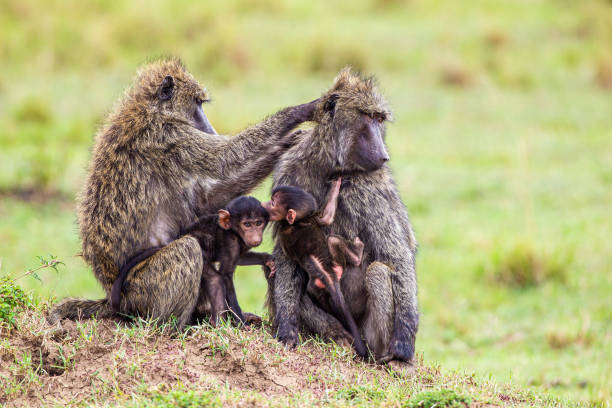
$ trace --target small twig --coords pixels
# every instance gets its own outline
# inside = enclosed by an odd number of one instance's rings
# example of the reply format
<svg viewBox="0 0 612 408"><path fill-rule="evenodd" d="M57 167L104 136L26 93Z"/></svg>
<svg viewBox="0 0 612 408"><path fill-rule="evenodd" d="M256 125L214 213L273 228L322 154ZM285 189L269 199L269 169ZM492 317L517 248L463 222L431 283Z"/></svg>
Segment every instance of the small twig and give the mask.
<svg viewBox="0 0 612 408"><path fill-rule="evenodd" d="M38 268L30 269L26 270L23 274L13 279L13 281L19 280L20 279L26 276L31 275L38 271L39 270L46 268L52 268L56 270L57 266L61 264L63 265L64 263L57 259L53 258L50 259L52 260L47 261L41 257L40 256L41 266L37 267Z"/></svg>

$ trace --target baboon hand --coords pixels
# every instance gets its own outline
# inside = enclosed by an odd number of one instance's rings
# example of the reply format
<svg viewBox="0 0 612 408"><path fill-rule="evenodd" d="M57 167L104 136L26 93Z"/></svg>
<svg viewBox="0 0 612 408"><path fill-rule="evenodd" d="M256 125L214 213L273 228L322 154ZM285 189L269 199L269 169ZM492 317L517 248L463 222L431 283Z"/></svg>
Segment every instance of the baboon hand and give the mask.
<svg viewBox="0 0 612 408"><path fill-rule="evenodd" d="M308 103L296 106L297 109L300 114L300 119L302 119L302 121L309 121L313 119L314 113L319 103L321 98L318 98Z"/></svg>
<svg viewBox="0 0 612 408"><path fill-rule="evenodd" d="M264 263L265 267L269 268L269 272L267 275L268 279L270 279L274 277L276 270L276 266L273 257L269 257Z"/></svg>

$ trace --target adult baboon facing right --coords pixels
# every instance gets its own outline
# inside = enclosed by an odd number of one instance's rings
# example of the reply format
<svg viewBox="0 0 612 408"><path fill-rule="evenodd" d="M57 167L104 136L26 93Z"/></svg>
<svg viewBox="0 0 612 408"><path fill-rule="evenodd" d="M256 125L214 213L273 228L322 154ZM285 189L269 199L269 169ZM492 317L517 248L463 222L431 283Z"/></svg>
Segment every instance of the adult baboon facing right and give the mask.
<svg viewBox="0 0 612 408"><path fill-rule="evenodd" d="M287 134L293 127L311 118L316 102L286 108L231 138L217 135L200 107L208 98L208 94L177 59L169 59L151 63L140 70L133 87L129 89L96 137L87 179L81 193L78 210L83 257L106 292L106 297L100 300L68 299L61 302L50 311L49 320L54 322L62 318L100 317L114 314L109 301L111 289L122 266L135 256L152 247L164 247L130 269L126 278L119 306L120 313L147 316L163 321L175 315L179 329L191 320L194 310L207 307L208 301L200 289L204 262L198 241L190 236L179 237L179 233L203 214L214 212L233 198L248 192L272 171L277 159L294 141Z"/></svg>
<svg viewBox="0 0 612 408"><path fill-rule="evenodd" d="M274 175L274 186L295 185L312 194L318 202L322 202L327 191L329 181L340 176L343 180L334 221L328 228L335 234L345 237L358 237L365 244L361 266L345 268L341 281L341 288L346 301L366 343L378 361L409 361L413 358L416 333L418 326L417 290L415 264L416 242L409 220L386 162L389 158L384 144L385 122L390 116L389 108L372 79L365 80L345 69L338 76L333 87L321 99L314 116L319 125L282 156ZM268 298L270 313L277 328L277 337L286 344L295 345L298 340L298 329L350 344L353 339L324 305L316 304L305 290L306 274L285 255L277 243L274 253L276 266L276 272Z"/></svg>

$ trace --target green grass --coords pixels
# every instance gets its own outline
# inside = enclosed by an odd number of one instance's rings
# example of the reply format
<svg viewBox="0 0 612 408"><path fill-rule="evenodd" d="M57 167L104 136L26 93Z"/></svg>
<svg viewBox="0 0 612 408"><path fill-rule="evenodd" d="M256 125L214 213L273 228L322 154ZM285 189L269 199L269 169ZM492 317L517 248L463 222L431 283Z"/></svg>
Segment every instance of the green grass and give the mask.
<svg viewBox="0 0 612 408"><path fill-rule="evenodd" d="M39 2L7 0L0 7L0 58L0 274L17 275L38 265L37 255L55 254L67 265L58 273L42 272L43 284L29 278L19 282L43 296L103 296L90 271L80 259L73 200L82 183L95 131L140 64L155 55L179 54L194 74L212 93L213 101L206 113L219 131L232 134L279 108L311 100L329 87L337 71L348 62L377 76L397 119L388 126L387 136L395 178L414 225L420 247L417 260L421 324L416 347L428 363L560 396L605 405L612 396L612 338L611 219L612 191L612 116L609 66L612 59L612 3L602 0L473 1L365 0L350 2L182 2ZM262 312L266 285L258 268L239 268L236 278L240 303L246 311ZM44 200L28 202L14 198L30 189L45 192ZM265 199L269 182L255 193ZM271 249L269 235L262 248Z"/></svg>

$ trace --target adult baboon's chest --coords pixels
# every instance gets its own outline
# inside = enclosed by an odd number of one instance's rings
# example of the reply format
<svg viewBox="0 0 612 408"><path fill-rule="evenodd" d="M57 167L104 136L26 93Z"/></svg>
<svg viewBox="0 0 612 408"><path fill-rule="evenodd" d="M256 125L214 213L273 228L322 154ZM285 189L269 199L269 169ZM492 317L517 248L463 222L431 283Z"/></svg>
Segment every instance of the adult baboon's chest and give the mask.
<svg viewBox="0 0 612 408"><path fill-rule="evenodd" d="M353 239L357 236L364 241L366 251L371 245L375 245L371 238L378 222L378 218L383 214L389 214L389 203L384 196L373 189L368 187L366 183L351 183L341 189L338 201L337 211L332 230L348 239ZM370 238L369 242L365 241L366 236Z"/></svg>

